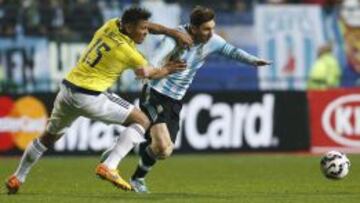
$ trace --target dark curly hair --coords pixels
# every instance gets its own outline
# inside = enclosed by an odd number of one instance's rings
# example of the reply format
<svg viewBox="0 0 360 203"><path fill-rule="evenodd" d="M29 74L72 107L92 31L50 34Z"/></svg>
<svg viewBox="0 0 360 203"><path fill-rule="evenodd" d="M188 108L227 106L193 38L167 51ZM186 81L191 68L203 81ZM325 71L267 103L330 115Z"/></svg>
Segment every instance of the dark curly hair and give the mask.
<svg viewBox="0 0 360 203"><path fill-rule="evenodd" d="M132 7L128 9L126 9L121 18L121 22L124 24L129 24L129 23L133 24L136 23L141 20L147 20L151 17L151 13L147 10L143 8L136 7Z"/></svg>

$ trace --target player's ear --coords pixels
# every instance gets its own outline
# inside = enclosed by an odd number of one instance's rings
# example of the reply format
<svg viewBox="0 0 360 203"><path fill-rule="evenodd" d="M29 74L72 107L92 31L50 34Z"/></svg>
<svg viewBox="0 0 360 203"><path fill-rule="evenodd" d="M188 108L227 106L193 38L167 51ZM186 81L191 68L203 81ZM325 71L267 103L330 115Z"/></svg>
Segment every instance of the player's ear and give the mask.
<svg viewBox="0 0 360 203"><path fill-rule="evenodd" d="M133 27L134 26L130 23L126 23L128 24L124 24L124 29L126 33L132 33Z"/></svg>
<svg viewBox="0 0 360 203"><path fill-rule="evenodd" d="M196 30L196 26L192 25L190 25L191 34L192 33L196 33L197 29Z"/></svg>

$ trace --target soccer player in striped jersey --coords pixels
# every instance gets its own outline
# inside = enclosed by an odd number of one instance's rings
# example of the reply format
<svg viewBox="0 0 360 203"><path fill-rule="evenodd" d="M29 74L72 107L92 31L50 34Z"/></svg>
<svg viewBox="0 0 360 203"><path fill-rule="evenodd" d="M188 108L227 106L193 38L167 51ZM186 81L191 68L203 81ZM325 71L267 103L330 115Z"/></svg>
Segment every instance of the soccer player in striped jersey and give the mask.
<svg viewBox="0 0 360 203"><path fill-rule="evenodd" d="M146 135L148 142L141 144L139 152L141 157L137 168L130 181L130 183L135 191L144 193L148 192L144 179L146 175L150 170L157 160L165 159L171 155L179 128L179 116L182 106L182 99L191 84L196 73L203 65L207 56L216 53L235 60L256 66L262 66L269 65L270 62L249 54L242 50L228 43L221 37L214 32L215 24L215 14L212 9L201 7L196 7L192 12L190 18L190 24L184 25L179 27L180 31L188 34L192 37L194 44L191 48L187 49L177 46L176 42L171 38L166 36L150 61L154 65L160 65L165 63L170 60L186 61L187 67L184 71L175 73L164 78L151 80L143 88L142 95L140 99L140 106L142 110L150 118L151 126Z"/></svg>
<svg viewBox="0 0 360 203"><path fill-rule="evenodd" d="M125 69L132 69L138 78L159 79L173 73L184 70L186 64L177 62L170 62L165 64L160 68L152 68L134 45L142 43L148 32L163 34L168 34L177 38L186 44L191 44L191 38L178 31L166 28L160 25L150 23L148 20L151 15L148 11L138 8L131 8L125 11L121 19L112 19L105 23L96 33L74 68L70 72L63 81L54 103L54 107L45 131L43 135L29 144L23 155L19 165L14 174L8 178L5 184L10 195L16 193L24 182L32 166L39 160L43 153L59 139L67 128L79 117L83 116L108 123L121 124L127 126L112 148L108 156L96 169L96 174L102 178L125 190L131 190L129 183L123 180L116 169L121 159L132 149L134 145L144 140L143 136L150 123L146 115L125 100L114 94L107 91L122 73ZM117 143L126 143L126 147L120 147Z"/></svg>

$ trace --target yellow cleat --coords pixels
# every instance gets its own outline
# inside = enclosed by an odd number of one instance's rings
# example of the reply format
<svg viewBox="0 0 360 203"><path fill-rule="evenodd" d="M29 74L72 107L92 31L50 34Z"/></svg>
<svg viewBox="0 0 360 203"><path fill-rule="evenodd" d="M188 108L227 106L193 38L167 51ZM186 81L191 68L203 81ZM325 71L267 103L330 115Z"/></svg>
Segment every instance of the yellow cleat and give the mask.
<svg viewBox="0 0 360 203"><path fill-rule="evenodd" d="M103 164L99 164L96 168L96 175L101 178L101 179L106 180L112 183L117 187L123 190L127 191L131 191L132 189L131 185L122 178L119 174L117 170L112 170Z"/></svg>
<svg viewBox="0 0 360 203"><path fill-rule="evenodd" d="M9 177L5 184L6 187L8 191L7 193L10 195L11 194L16 194L20 188L21 184L22 184L18 178L14 175L13 175Z"/></svg>

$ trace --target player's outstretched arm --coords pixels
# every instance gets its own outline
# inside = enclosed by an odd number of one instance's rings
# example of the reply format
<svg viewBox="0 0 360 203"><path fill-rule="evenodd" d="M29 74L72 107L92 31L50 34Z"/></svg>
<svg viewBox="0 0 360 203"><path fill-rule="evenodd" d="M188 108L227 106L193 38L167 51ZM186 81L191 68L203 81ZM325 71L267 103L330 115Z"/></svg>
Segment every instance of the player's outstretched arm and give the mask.
<svg viewBox="0 0 360 203"><path fill-rule="evenodd" d="M245 63L255 66L263 66L270 65L273 64L269 61L262 59L250 54L243 50L239 48L237 48L231 44L227 42L222 38L220 36L216 36L216 44L217 42L219 48L218 51L220 54L232 59Z"/></svg>
<svg viewBox="0 0 360 203"><path fill-rule="evenodd" d="M149 22L148 26L149 28L150 33L155 34L163 34L174 38L181 47L186 48L192 46L193 42L193 41L190 35L187 34L179 31L178 30L169 28L159 24Z"/></svg>
<svg viewBox="0 0 360 203"><path fill-rule="evenodd" d="M162 67L161 68L157 68L151 67L152 66L138 68L134 70L137 77L137 78L142 79L160 79L167 76L168 75L177 72L185 70L186 66L186 63L177 61L170 61Z"/></svg>
<svg viewBox="0 0 360 203"><path fill-rule="evenodd" d="M232 45L228 43L226 43L220 53L232 59L252 65L257 66L263 66L270 65L271 63L271 62L257 57L248 53L245 51L239 48L237 48Z"/></svg>

